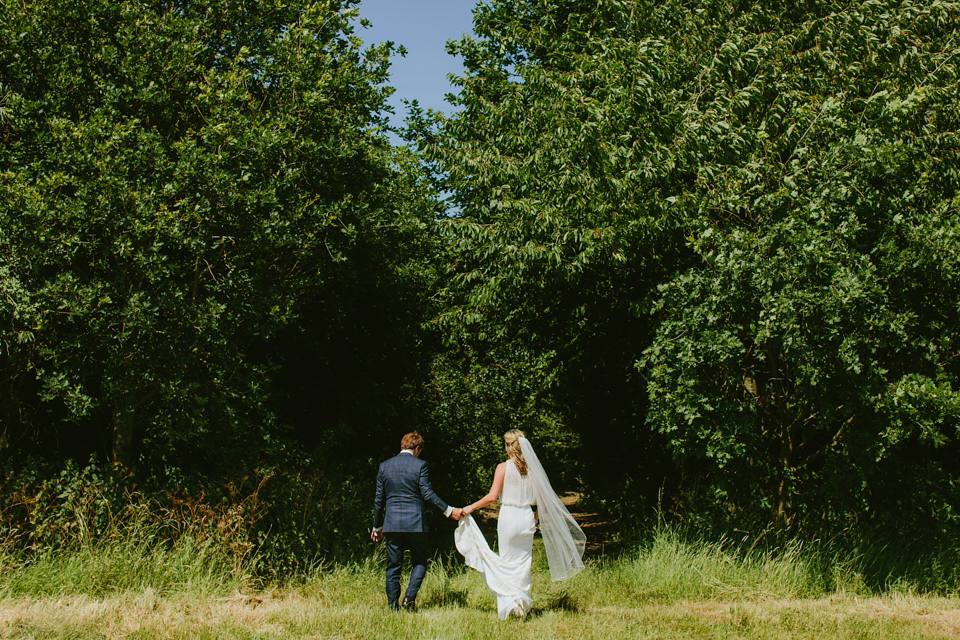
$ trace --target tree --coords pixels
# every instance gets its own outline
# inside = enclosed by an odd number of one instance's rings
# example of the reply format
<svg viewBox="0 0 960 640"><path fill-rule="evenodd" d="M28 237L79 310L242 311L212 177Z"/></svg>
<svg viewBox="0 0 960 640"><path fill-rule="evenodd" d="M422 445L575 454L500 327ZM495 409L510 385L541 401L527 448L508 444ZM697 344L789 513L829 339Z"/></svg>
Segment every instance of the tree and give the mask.
<svg viewBox="0 0 960 640"><path fill-rule="evenodd" d="M697 84L705 88L685 115L688 136L680 143L699 154L698 185L673 197L690 230L689 246L701 257L699 263L665 283L658 306L659 332L641 362L650 375L651 421L671 437L671 449L683 459L697 460L726 502L751 513L763 508L779 524L873 518L911 527L957 501L948 478L956 477L955 450L960 404L957 352L957 266L958 200L957 126L956 5L871 3L855 6L820 3L798 17L756 8L726 15L711 65L704 65Z"/></svg>
<svg viewBox="0 0 960 640"><path fill-rule="evenodd" d="M958 415L957 300L957 5L952 3L832 2L776 3L501 0L476 9L476 35L452 46L466 64L458 101L464 108L447 122L434 154L456 195L460 216L448 225L458 248L451 309L443 318L453 337L498 354L519 340L550 363L553 388L544 388L582 442L600 443L582 454L593 487L663 488L675 501L703 486L700 497L725 519L814 525L873 517L893 526L906 525L919 512L956 503L953 457ZM925 495L911 515L895 522L898 505L911 492ZM676 471L661 462L660 451L668 452Z"/></svg>
<svg viewBox="0 0 960 640"><path fill-rule="evenodd" d="M464 108L446 123L433 156L446 175L460 215L448 223L455 242L455 270L450 288L450 310L440 319L452 341L469 345L478 366L500 366L522 375L531 370L538 378L529 382L544 407L561 406L555 429L579 435L580 472L595 495L619 500L624 490L654 500L672 470L656 433L641 427L646 410L645 383L633 365L653 336L648 313L656 299L656 287L690 258L672 249L683 243L683 228L665 200L673 182L684 179L657 159L668 147L673 125L661 117L663 96L648 90L655 84L658 45L635 35L646 28L656 28L643 7L620 2L495 2L476 8L476 39L466 38L450 49L463 57L466 72L456 101Z"/></svg>
<svg viewBox="0 0 960 640"><path fill-rule="evenodd" d="M311 340L333 344L339 330L349 335L370 334L368 309L353 303L377 291L355 290L355 284L389 286L412 274L407 291L379 304L383 322L400 317L394 332L416 331L423 306L418 290L431 269L416 262L428 248L435 205L415 183L411 161L387 144L379 114L385 107L389 45L367 48L352 34L355 0L298 1L284 4L222 0L199 4L175 1L5 1L0 31L0 357L7 452L71 455L93 450L129 467L142 456L153 473L165 467L246 461L252 466L288 435L275 418L283 404L271 381L296 381L297 353L317 353L292 339L311 327ZM330 423L315 419L293 436ZM348 355L330 365L352 366ZM300 387L303 394L331 392Z"/></svg>

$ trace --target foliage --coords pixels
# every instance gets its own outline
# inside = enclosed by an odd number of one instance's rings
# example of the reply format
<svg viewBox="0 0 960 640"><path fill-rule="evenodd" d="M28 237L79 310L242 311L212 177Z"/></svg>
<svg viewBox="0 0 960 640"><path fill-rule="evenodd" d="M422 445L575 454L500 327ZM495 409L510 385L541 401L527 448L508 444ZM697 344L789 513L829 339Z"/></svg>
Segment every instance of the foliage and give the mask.
<svg viewBox="0 0 960 640"><path fill-rule="evenodd" d="M505 459L503 433L518 427L535 443L555 490L562 492L579 487L574 453L577 449L576 436L562 426L554 409L543 397L544 382L535 373L543 364L533 359L525 360L515 355L499 360L482 360L469 351L457 353L450 351L439 355L434 362L433 385L430 396L431 422L439 440L428 445L430 450L455 451L455 464L444 458L443 482L460 503L468 503L488 493L496 465ZM464 473L462 469L473 469L475 473Z"/></svg>
<svg viewBox="0 0 960 640"><path fill-rule="evenodd" d="M450 45L465 61L457 103L464 108L445 122L428 156L446 176L459 214L448 223L455 259L443 325L450 340L502 363L513 353L546 364L547 400L584 446L579 453L588 487L652 502L662 488L667 506L688 500L684 514L708 511L723 526L873 526L943 535L956 530L956 442L958 422L958 203L957 4L947 2L783 3L495 0L475 10L476 35Z"/></svg>
<svg viewBox="0 0 960 640"><path fill-rule="evenodd" d="M331 477L315 470L321 464L308 464L293 471L279 469L263 479L256 495L262 506L261 518L245 523L248 534L256 543L253 553L257 577L268 581L287 576L305 575L318 568L355 561L369 553L370 543L367 534L372 492L369 488L369 477L375 477L375 469L360 477Z"/></svg>
<svg viewBox="0 0 960 640"><path fill-rule="evenodd" d="M138 580L158 591L168 588L177 571L209 571L210 584L265 582L284 576L303 575L328 564L353 561L369 551L369 540L360 534L367 525L368 495L362 482L333 480L309 466L272 469L217 487L199 488L186 479L175 489L165 489L156 480L140 486L126 473L103 469L95 460L82 467L68 460L57 474L35 462L19 474L7 473L0 488L7 501L0 513L0 551L39 574L58 566L68 573L98 572L97 588L108 592ZM26 574L13 591L27 589L34 579ZM71 590L73 583L67 580L61 588ZM170 560L169 575L161 566Z"/></svg>
<svg viewBox="0 0 960 640"><path fill-rule="evenodd" d="M486 490L506 429L520 426L533 438L559 490L575 488L628 523L660 507L687 521L770 541L787 530L824 533L876 530L943 545L960 530L960 368L960 180L958 3L942 0L755 2L724 0L490 0L475 9L475 34L448 46L465 63L450 119L411 106L403 149L391 148L384 134L390 43L367 48L355 34L356 0L185 3L174 0L0 0L0 461L12 489L2 515L10 541L35 550L85 543L136 504L171 516L160 546L217 533L230 559L259 557L273 576L361 553L374 468L408 429L425 432L438 493L454 502Z"/></svg>
<svg viewBox="0 0 960 640"><path fill-rule="evenodd" d="M680 227L661 213L667 205L636 187L637 171L623 172L624 159L609 150L627 124L642 136L631 141L636 159L655 143L654 114L630 106L634 73L624 61L639 59L639 48L605 48L608 37L592 38L612 12L608 4L494 2L477 8L475 15L477 39L467 38L451 45L451 52L463 56L466 70L456 100L464 108L443 124L437 143L425 150L445 175L458 215L447 223L452 240L452 269L446 309L439 319L449 341L472 358L471 367L500 367L520 379L508 386L532 386L545 413L540 422L555 424L557 433L572 432L579 448L560 454L581 460L579 471L590 491L615 503L624 489L653 501L671 469L655 434L634 428L645 410L644 383L633 367L637 355L652 337L646 313L652 306L656 283L677 267L667 249L681 240ZM647 463L638 469L638 456Z"/></svg>
<svg viewBox="0 0 960 640"><path fill-rule="evenodd" d="M147 495L121 474L105 472L94 463L81 467L69 461L56 476L35 465L25 473L5 476L2 489L9 502L0 514L0 528L3 538L0 550L9 574L3 586L5 595L59 595L77 590L98 595L120 590L150 588L163 593L189 584L199 592L210 593L248 582L255 566L253 526L264 516L265 507L257 494L224 496L221 500L170 494Z"/></svg>
<svg viewBox="0 0 960 640"><path fill-rule="evenodd" d="M660 286L657 336L640 361L650 377L651 423L668 435L675 457L697 463L729 508L763 509L781 523L855 520L897 528L947 533L956 527L956 492L954 459L960 403L957 361L958 253L950 238L958 238L957 77L956 5L933 3L867 3L857 8L822 3L798 17L762 8L733 12L693 48L708 52L695 82L708 89L688 98L675 146L699 160L693 185L670 196L689 231L688 243L698 261Z"/></svg>
<svg viewBox="0 0 960 640"><path fill-rule="evenodd" d="M228 0L199 4L159 1L4 2L0 34L0 375L4 453L84 458L89 452L156 475L183 467L188 475L250 469L290 439L312 447L325 442L315 434L347 424L364 433L375 419L399 413L402 395L415 388L422 355L403 360L423 347L419 331L432 267L422 261L430 251L434 206L428 192L417 186L416 167L406 152L392 149L381 131L390 44L367 48L352 34L353 0L240 3ZM362 423L351 414L358 406L371 415Z"/></svg>

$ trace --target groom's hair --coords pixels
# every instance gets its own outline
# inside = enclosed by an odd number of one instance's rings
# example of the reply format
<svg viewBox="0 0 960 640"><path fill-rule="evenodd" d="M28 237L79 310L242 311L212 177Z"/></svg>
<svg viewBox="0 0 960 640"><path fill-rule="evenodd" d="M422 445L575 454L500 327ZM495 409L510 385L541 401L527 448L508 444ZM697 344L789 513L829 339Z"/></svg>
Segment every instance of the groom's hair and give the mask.
<svg viewBox="0 0 960 640"><path fill-rule="evenodd" d="M422 446L424 441L418 432L414 431L405 435L402 439L401 448L405 450L412 450Z"/></svg>

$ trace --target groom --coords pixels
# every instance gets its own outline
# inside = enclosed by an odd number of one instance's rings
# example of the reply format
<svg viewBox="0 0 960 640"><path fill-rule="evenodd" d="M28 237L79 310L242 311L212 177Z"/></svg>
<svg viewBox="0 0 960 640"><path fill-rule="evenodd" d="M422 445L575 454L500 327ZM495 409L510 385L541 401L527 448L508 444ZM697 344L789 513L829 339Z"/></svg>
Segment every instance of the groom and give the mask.
<svg viewBox="0 0 960 640"><path fill-rule="evenodd" d="M415 431L405 435L402 440L400 453L380 464L377 476L374 519L374 528L371 534L371 540L378 542L385 537L387 559L386 580L386 594L389 608L399 610L400 578L404 550L409 548L413 566L410 581L402 602L403 609L415 611L415 599L426 572L426 563L428 558L427 535L428 527L424 517L424 500L432 503L448 517L459 521L462 509L450 507L434 493L428 476L428 464L420 458L424 442L422 437Z"/></svg>

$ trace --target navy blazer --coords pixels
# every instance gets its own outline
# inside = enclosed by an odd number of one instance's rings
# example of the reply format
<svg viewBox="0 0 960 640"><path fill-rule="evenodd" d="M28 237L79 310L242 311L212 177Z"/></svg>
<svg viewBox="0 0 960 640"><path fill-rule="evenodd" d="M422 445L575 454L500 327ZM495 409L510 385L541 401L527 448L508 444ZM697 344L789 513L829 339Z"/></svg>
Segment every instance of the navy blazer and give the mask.
<svg viewBox="0 0 960 640"><path fill-rule="evenodd" d="M448 509L448 505L434 493L429 478L428 463L409 453L401 453L381 463L377 475L374 520L374 528L382 527L384 532L427 532L428 526L424 517L424 500L428 501L444 512Z"/></svg>

